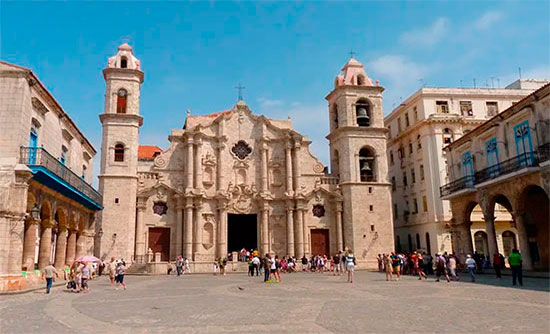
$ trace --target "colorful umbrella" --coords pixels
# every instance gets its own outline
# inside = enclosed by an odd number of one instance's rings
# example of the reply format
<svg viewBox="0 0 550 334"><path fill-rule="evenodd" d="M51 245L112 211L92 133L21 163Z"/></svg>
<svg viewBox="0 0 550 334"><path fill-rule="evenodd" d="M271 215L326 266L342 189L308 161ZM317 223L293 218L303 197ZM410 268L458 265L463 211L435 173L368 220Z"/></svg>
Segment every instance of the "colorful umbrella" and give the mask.
<svg viewBox="0 0 550 334"><path fill-rule="evenodd" d="M75 261L86 262L100 262L102 261L98 258L94 256L90 255L85 255L80 257Z"/></svg>

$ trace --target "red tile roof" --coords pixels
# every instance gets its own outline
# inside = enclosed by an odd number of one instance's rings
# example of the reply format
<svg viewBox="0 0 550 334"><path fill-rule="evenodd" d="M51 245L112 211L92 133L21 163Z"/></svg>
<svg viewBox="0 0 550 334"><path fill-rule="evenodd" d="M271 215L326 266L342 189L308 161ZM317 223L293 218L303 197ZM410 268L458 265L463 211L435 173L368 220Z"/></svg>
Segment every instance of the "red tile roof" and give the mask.
<svg viewBox="0 0 550 334"><path fill-rule="evenodd" d="M139 145L138 148L138 159L152 159L162 152L162 148L158 147L159 146L143 145Z"/></svg>

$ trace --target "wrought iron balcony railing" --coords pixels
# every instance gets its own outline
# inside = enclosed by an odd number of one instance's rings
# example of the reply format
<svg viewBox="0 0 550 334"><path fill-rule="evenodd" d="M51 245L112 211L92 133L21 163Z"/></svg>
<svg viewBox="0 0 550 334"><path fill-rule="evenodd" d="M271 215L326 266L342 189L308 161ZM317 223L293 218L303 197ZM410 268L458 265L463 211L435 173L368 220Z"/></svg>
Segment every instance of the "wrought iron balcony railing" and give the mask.
<svg viewBox="0 0 550 334"><path fill-rule="evenodd" d="M538 161L536 152L527 152L517 156L481 170L475 173L475 183L477 184L485 182L498 177L504 175L529 167L534 167L538 166Z"/></svg>
<svg viewBox="0 0 550 334"><path fill-rule="evenodd" d="M71 186L98 204L102 204L102 195L98 192L89 184L54 157L43 148L41 147L21 147L20 152L20 163L32 166L42 166L57 176L65 181Z"/></svg>
<svg viewBox="0 0 550 334"><path fill-rule="evenodd" d="M469 175L456 180L440 187L440 192L441 196L445 196L450 194L461 190L470 188L474 188L474 177L473 175Z"/></svg>

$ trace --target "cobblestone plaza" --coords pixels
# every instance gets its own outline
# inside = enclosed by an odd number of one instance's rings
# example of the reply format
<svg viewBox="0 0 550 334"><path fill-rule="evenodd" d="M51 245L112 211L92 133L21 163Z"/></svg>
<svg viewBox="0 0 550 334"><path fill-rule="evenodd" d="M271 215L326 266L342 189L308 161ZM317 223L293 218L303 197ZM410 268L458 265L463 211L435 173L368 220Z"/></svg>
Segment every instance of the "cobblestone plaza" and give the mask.
<svg viewBox="0 0 550 334"><path fill-rule="evenodd" d="M432 278L422 282L408 275L397 282L386 282L383 274L361 271L356 273L356 283L347 284L344 277L308 273L286 274L280 284L264 284L259 277L250 278L242 274L231 274L224 277L208 275L190 275L179 278L173 276L127 276L128 290L116 291L109 286L107 278L101 277L91 283L91 293L77 294L64 291L64 287L56 287L49 296L42 290L20 295L4 296L0 297L0 333L167 333L171 332L192 333L460 333L548 333L550 308L548 279L525 278L524 287L512 288L510 276L498 281L491 275L481 275L476 283L464 282L438 283Z"/></svg>

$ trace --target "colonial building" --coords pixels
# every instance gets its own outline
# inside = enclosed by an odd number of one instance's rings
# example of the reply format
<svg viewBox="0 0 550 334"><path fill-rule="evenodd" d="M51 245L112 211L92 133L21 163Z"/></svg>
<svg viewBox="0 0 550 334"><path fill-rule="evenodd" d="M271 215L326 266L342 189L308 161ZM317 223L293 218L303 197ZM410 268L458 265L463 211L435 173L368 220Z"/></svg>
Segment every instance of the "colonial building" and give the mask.
<svg viewBox="0 0 550 334"><path fill-rule="evenodd" d="M550 155L550 84L547 84L500 113L444 148L450 181L440 188L442 199L450 201L453 216L448 226L452 237L453 252L463 256L484 245L488 248L486 256L506 252L505 239L509 240L510 246L519 249L523 256L525 269L541 269L548 270L550 261L548 237L549 232ZM475 206L480 206L485 227L472 242L472 211ZM511 216L512 221L507 230L502 232L497 229L495 211L498 206L505 208Z"/></svg>
<svg viewBox="0 0 550 334"><path fill-rule="evenodd" d="M171 144L166 151L154 146L139 146L138 135L143 119L139 113L140 86L143 81L143 73L131 47L123 43L104 71L106 91L105 113L100 116L103 132L100 190L104 197L104 207L96 228L102 231L103 237L97 240L96 253L103 258L113 256L121 257L147 268L144 264L163 263L180 255L191 259L195 270L211 270L212 260L244 248L300 257L312 254L332 254L349 247L355 251L360 266L374 266L377 253L393 250L390 186L387 177L386 140L387 131L383 124L382 111L382 87L368 79L362 64L351 58L336 79L334 89L328 96L331 131L327 138L330 142L332 174L309 150L310 141L292 128L291 120L275 120L256 114L241 100L229 110L207 115L192 115L188 110L184 128L172 130L168 138Z"/></svg>
<svg viewBox="0 0 550 334"><path fill-rule="evenodd" d="M50 263L61 269L67 264L72 264L75 258L93 252L94 222L95 212L101 209L102 196L90 185L92 178L92 160L96 152L94 148L59 104L31 70L4 62L0 62L0 291L21 289L38 278L34 271Z"/></svg>
<svg viewBox="0 0 550 334"><path fill-rule="evenodd" d="M448 182L449 177L444 158L442 148L473 129L534 91L535 87L541 87L545 82L534 80L519 80L504 88L500 89L488 88L422 88L409 97L389 114L384 120L391 136L388 143L389 175L392 185L392 193L396 249L400 251L410 251L421 249L432 254L452 250L451 235L448 225L452 217L449 201L440 199L439 187ZM503 231L510 230L511 216L504 210L500 209L495 212L498 225ZM485 222L474 220L482 217L478 214L473 217L474 227L483 226ZM480 246L480 252L486 249Z"/></svg>

